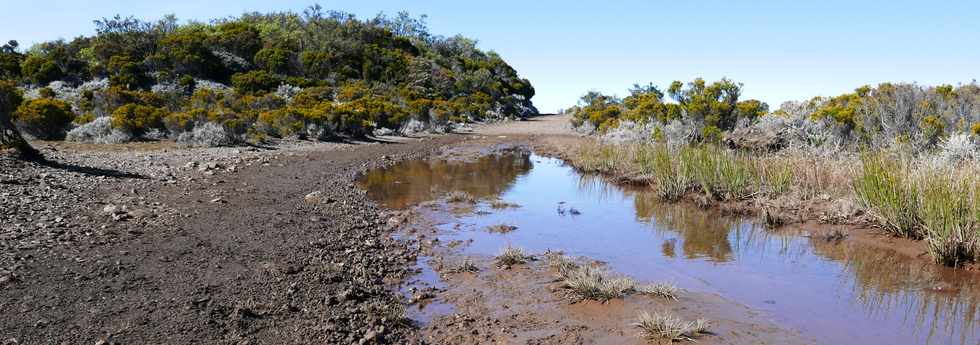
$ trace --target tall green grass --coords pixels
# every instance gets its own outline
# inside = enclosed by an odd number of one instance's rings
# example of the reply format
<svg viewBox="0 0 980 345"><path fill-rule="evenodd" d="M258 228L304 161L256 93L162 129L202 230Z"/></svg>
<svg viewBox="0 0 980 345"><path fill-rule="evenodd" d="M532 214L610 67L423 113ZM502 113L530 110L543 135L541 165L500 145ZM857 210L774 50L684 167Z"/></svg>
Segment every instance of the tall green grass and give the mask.
<svg viewBox="0 0 980 345"><path fill-rule="evenodd" d="M700 191L713 199L741 199L758 193L770 179L760 178L759 165L756 159L712 145L690 146L675 148L657 144L617 145L590 143L579 148L576 166L583 171L616 174L625 174L649 177L654 188L662 199L672 201L681 198L689 191ZM786 178L782 180L771 180L782 184L768 189L782 191L788 190Z"/></svg>
<svg viewBox="0 0 980 345"><path fill-rule="evenodd" d="M889 159L882 153L864 153L861 158L862 166L861 173L856 176L853 183L856 194L865 207L873 210L885 229L903 237L919 239L923 237L919 227L920 221L918 215L918 194L915 184L909 181L908 173L897 160Z"/></svg>
<svg viewBox="0 0 980 345"><path fill-rule="evenodd" d="M874 212L883 228L903 237L925 240L929 253L937 263L953 266L978 259L978 217L980 213L980 204L977 199L977 182L975 177L965 174L958 174L946 168L922 167L915 168L907 159L890 157L882 153L866 153L862 155L862 167L854 182L855 191L862 203Z"/></svg>
<svg viewBox="0 0 980 345"><path fill-rule="evenodd" d="M927 245L932 257L939 263L951 266L956 266L964 262L973 260L977 253L977 232L976 228L977 218L977 204L972 201L971 194L970 181L965 181L961 178L957 178L949 172L935 171L929 171L922 176L920 182L921 186L920 217L922 221Z"/></svg>

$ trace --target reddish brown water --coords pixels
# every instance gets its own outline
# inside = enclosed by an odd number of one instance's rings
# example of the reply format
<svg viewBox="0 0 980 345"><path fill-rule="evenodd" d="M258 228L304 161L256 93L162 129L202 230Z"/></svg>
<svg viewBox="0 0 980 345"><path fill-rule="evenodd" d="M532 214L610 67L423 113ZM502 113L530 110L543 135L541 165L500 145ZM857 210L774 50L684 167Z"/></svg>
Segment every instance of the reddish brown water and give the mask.
<svg viewBox="0 0 980 345"><path fill-rule="evenodd" d="M462 190L484 200L499 198L522 207L498 210L481 200L473 214L459 216L442 227L451 240L474 240L464 251L474 255L494 255L509 244L535 252L558 250L607 262L611 268L644 281L672 281L684 289L711 292L769 315L775 321L827 344L980 344L978 317L979 286L976 274L905 258L891 251L862 246L850 241L828 242L809 237L807 228L771 231L749 221L723 217L714 212L659 202L652 193L624 189L578 173L558 160L527 154L509 154L484 157L475 162L409 161L390 168L369 173L361 182L372 197L391 208L405 208L423 201L432 200L449 191ZM503 234L486 232L485 227L499 224L516 225L518 230ZM572 207L581 213L573 216Z"/></svg>

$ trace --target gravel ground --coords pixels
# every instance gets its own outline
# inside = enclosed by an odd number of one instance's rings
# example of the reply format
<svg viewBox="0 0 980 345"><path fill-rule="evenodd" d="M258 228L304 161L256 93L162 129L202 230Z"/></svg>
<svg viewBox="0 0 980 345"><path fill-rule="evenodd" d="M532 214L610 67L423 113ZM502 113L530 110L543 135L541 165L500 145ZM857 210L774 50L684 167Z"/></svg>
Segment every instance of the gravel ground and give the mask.
<svg viewBox="0 0 980 345"><path fill-rule="evenodd" d="M0 308L8 317L0 318L0 341L4 344L50 344L231 343L238 344L283 343L299 344L398 343L417 330L403 317L403 303L394 291L415 262L417 245L390 239L396 225L355 186L354 178L365 170L432 153L463 138L459 135L419 140L409 139L394 143L302 145L269 150L256 148L182 149L155 146L91 147L63 144L39 144L53 164L35 164L0 156Z"/></svg>

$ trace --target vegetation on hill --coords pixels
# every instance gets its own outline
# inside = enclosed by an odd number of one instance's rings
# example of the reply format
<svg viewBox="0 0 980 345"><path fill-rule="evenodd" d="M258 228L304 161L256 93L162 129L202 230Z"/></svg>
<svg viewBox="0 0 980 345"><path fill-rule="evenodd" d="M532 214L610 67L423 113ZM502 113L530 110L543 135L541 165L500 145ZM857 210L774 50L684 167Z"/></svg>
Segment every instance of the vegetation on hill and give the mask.
<svg viewBox="0 0 980 345"><path fill-rule="evenodd" d="M96 21L96 35L41 43L23 51L14 40L0 48L0 78L18 82L28 103L19 107L15 120L22 131L40 139L67 138L112 142L141 138L193 138L194 130L206 128L238 141L291 136L308 137L363 136L379 128L410 131L444 130L452 123L528 116L537 112L530 101L535 89L496 53L479 50L475 41L461 36L445 37L428 33L424 17L414 18L405 13L362 20L351 14L313 6L303 12L249 13L236 18L217 19L207 23L181 23L171 15L155 22L117 16ZM110 116L112 121L94 120Z"/></svg>
<svg viewBox="0 0 980 345"><path fill-rule="evenodd" d="M666 91L674 102L665 102L664 93L654 86L633 86L628 97L623 99L594 92L585 94L577 105L566 111L573 115L572 123L581 130L622 136L624 131L631 132L629 138L648 141L670 141L675 144L717 141L727 136L738 134L739 130L753 129L761 133L771 133L781 144L829 150L845 149L853 151L863 148L879 149L904 145L916 152L931 152L942 147L956 137L965 135L971 140L980 133L980 88L977 84L928 86L899 83L883 83L877 86L862 86L853 92L833 97L816 97L807 101L783 103L778 109L770 112L768 104L755 100L740 100L741 85L725 79L709 84L698 78L687 85L674 81Z"/></svg>

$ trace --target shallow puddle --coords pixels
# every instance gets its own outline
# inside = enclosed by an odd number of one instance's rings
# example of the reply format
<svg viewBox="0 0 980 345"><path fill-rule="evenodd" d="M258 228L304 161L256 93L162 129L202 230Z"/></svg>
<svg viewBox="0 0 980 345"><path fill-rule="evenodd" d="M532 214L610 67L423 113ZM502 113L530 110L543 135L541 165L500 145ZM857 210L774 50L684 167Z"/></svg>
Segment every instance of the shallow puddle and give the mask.
<svg viewBox="0 0 980 345"><path fill-rule="evenodd" d="M465 191L481 200L473 210L441 226L446 240L474 240L461 250L466 254L492 256L510 244L538 253L551 249L607 262L611 269L648 282L670 281L685 289L717 294L767 314L778 323L794 328L824 344L980 344L978 309L980 291L978 275L909 259L887 250L858 245L853 242L831 242L807 236L807 228L768 230L749 221L720 216L717 212L659 202L652 193L621 188L594 177L581 175L560 161L527 153L511 153L483 157L473 162L411 161L367 174L361 182L371 197L391 208L400 209L438 198L450 191ZM504 224L518 227L513 232L488 232L487 227ZM498 199L521 207L494 209L488 201Z"/></svg>

